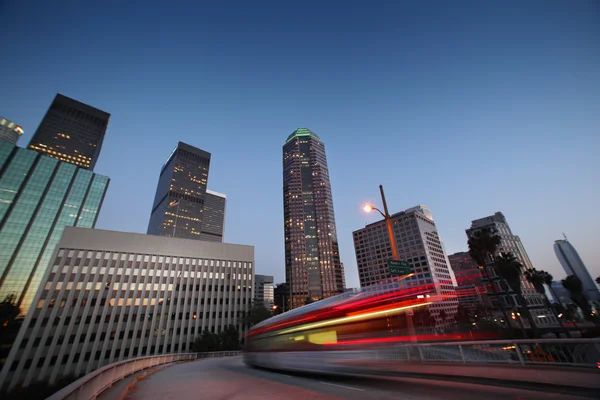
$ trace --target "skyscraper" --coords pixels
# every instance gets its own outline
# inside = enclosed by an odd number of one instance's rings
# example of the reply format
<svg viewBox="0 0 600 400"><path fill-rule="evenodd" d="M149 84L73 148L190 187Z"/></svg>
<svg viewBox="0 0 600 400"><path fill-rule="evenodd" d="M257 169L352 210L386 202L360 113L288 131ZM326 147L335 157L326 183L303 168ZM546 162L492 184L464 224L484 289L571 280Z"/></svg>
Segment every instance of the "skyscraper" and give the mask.
<svg viewBox="0 0 600 400"><path fill-rule="evenodd" d="M274 304L274 276L260 275L256 274L254 277L254 300L260 303L270 310Z"/></svg>
<svg viewBox="0 0 600 400"><path fill-rule="evenodd" d="M504 252L513 254L523 266L525 270L534 268L519 237L513 234L504 215L500 212L497 212L493 215L472 221L470 228L466 230L467 237L471 238L474 233L484 229L489 231L500 238L500 244L497 249L497 254ZM543 296L536 291L532 284L527 281L523 275L521 281L522 294L527 303L527 306L538 326L543 327L557 326L558 322L555 317L553 312L545 307L545 302ZM492 288L496 295L492 298L497 301L496 307L512 307L513 304L519 304L515 293L511 290L506 290L507 286L500 283L500 279L492 269L488 268L488 271L484 274L483 279L487 286ZM529 323L524 317L522 323L527 326ZM514 322L516 328L518 323Z"/></svg>
<svg viewBox="0 0 600 400"><path fill-rule="evenodd" d="M105 133L109 122L110 114L65 96L57 94L30 142L28 148L45 154L50 157L79 166L86 169L93 170L100 153Z"/></svg>
<svg viewBox="0 0 600 400"><path fill-rule="evenodd" d="M162 167L148 227L147 233L155 235L193 239L201 239L203 214L206 198L206 192L211 154L179 141L177 146L171 153Z"/></svg>
<svg viewBox="0 0 600 400"><path fill-rule="evenodd" d="M23 133L23 129L18 125L14 122L6 119L0 116L0 142L7 142L16 145L19 139Z"/></svg>
<svg viewBox="0 0 600 400"><path fill-rule="evenodd" d="M52 253L61 236L65 226L94 227L109 183L109 178L27 149L19 148L9 143L0 143L0 300L9 295L14 297L23 314L27 312L48 264Z"/></svg>
<svg viewBox="0 0 600 400"><path fill-rule="evenodd" d="M225 215L226 207L226 195L212 191L207 189L202 219L202 223L200 239L210 241L214 241L223 242L224 236Z"/></svg>
<svg viewBox="0 0 600 400"><path fill-rule="evenodd" d="M305 128L300 128L289 135L283 147L283 183L286 280L291 289L292 309L304 305L307 297L315 300L332 296L345 290L344 272L340 260L331 189L324 144L316 134Z"/></svg>
<svg viewBox="0 0 600 400"><path fill-rule="evenodd" d="M588 301L600 301L600 292L582 260L575 249L565 236L564 240L556 240L554 244L554 249L555 253L567 275L575 275L581 280L583 288L583 294Z"/></svg>
<svg viewBox="0 0 600 400"><path fill-rule="evenodd" d="M443 309L448 317L455 314L458 303L454 289L457 285L431 213L425 205L419 205L398 213L391 215L392 226L399 259L410 263L412 276L405 279L401 283L396 279L392 279L386 260L394 259L386 223L384 219L367 225L363 228L353 232L355 250L360 282L362 288L374 285L414 285L431 285L437 294L447 296L448 300L429 306L431 314L437 316ZM443 325L443 321L439 320L439 326Z"/></svg>

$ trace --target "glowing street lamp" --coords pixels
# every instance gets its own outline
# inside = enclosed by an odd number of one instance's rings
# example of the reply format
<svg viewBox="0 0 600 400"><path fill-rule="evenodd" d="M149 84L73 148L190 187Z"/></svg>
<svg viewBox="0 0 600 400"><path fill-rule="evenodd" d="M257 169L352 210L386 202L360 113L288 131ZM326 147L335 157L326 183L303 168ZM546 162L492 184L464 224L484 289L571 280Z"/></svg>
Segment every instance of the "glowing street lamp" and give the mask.
<svg viewBox="0 0 600 400"><path fill-rule="evenodd" d="M396 246L395 238L394 238L391 220L388 210L386 201L382 185L379 185L382 201L385 213L377 208L370 204L366 204L363 206L363 210L368 213L374 210L378 211L384 218L387 225L389 238L392 250L393 258L394 260L398 260L398 254Z"/></svg>

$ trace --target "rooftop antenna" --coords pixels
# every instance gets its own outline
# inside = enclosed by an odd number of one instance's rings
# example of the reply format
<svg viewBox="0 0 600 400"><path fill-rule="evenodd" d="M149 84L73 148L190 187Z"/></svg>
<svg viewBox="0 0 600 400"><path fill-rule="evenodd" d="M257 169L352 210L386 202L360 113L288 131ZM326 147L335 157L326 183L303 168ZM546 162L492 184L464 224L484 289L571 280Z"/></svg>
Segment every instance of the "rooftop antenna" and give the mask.
<svg viewBox="0 0 600 400"><path fill-rule="evenodd" d="M565 241L567 241L567 238L565 234L563 233L562 232Z"/></svg>

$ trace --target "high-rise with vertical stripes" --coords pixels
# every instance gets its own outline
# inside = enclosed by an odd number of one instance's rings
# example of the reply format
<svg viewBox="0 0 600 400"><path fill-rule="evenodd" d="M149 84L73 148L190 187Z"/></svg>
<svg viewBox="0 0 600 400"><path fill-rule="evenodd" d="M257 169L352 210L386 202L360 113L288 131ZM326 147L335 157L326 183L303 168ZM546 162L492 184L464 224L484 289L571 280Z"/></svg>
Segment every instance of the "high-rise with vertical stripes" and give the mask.
<svg viewBox="0 0 600 400"><path fill-rule="evenodd" d="M283 189L286 281L290 288L291 296L291 307L295 308L305 304L308 298L315 300L330 297L345 290L344 272L340 259L330 180L324 144L315 133L305 128L299 128L289 135L283 147Z"/></svg>

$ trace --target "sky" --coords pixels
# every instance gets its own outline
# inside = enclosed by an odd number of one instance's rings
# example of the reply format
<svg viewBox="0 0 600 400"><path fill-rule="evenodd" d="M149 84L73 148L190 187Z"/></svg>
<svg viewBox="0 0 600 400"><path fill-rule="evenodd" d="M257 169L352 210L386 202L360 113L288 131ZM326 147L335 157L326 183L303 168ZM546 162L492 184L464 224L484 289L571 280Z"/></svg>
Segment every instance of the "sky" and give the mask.
<svg viewBox="0 0 600 400"><path fill-rule="evenodd" d="M520 236L535 268L550 271L558 279L565 275L554 253L552 243L566 233L594 277L600 275L600 157L600 3L596 1L338 1L101 1L0 1L2 28L0 75L0 115L18 123L26 131L19 144L25 147L57 92L112 113L96 172L112 179L96 228L145 233L161 166L179 140L212 153L208 188L228 195L225 241L255 246L256 272L275 276L276 282L285 281L282 179L282 146L288 134L303 126L317 133L326 145L339 242L348 287L359 287L352 232L377 219L360 208L366 202L380 203L378 185L383 184L391 213L420 204L429 205L448 254L467 250L465 231L472 220L503 211L514 233Z"/></svg>

